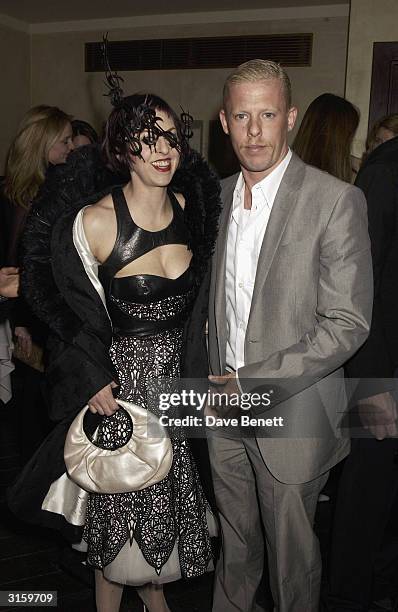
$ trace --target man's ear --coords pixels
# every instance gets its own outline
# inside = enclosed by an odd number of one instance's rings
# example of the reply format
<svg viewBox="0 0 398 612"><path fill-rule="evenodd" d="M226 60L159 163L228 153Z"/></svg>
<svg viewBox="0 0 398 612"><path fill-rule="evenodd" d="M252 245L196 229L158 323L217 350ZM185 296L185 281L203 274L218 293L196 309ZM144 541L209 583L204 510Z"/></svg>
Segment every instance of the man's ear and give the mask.
<svg viewBox="0 0 398 612"><path fill-rule="evenodd" d="M297 117L297 115L298 111L296 107L291 107L288 112L288 131L291 131L294 127Z"/></svg>
<svg viewBox="0 0 398 612"><path fill-rule="evenodd" d="M220 120L223 130L225 134L229 134L228 124L227 121L225 111L224 109L221 109L219 115Z"/></svg>

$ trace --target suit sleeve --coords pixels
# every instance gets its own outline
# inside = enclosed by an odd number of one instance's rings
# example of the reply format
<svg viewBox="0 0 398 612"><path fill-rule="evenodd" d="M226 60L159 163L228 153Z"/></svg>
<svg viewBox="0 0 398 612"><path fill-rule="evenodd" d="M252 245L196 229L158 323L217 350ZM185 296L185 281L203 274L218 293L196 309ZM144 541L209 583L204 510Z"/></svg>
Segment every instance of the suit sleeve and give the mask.
<svg viewBox="0 0 398 612"><path fill-rule="evenodd" d="M247 365L238 370L239 379L244 391L253 391L259 387L259 379L276 382L283 378L283 388L277 387L274 403L284 400L329 374L343 365L347 360L363 343L368 335L372 309L373 285L370 246L367 224L366 201L361 191L348 185L335 204L321 240L317 297L316 324L304 334L298 342L280 351L276 352L263 361Z"/></svg>

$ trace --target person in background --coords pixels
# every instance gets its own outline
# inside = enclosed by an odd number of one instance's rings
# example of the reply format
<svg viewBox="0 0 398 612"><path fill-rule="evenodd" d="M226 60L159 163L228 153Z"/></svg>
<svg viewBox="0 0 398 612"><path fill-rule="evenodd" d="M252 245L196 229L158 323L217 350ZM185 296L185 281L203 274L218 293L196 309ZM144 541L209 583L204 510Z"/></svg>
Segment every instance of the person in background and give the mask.
<svg viewBox="0 0 398 612"><path fill-rule="evenodd" d="M15 267L8 267L3 265L6 257L7 247L7 237L5 234L5 224L3 216L3 208L0 206L0 409L11 400L12 394L11 374L15 368L12 362L12 338L9 320L13 303L18 294L19 286L19 270Z"/></svg>
<svg viewBox="0 0 398 612"><path fill-rule="evenodd" d="M4 322L8 317L10 302L9 303L10 298L17 298L19 287L19 269L16 267L5 266L8 247L8 242L6 232L6 220L4 212L4 207L0 206L0 323Z"/></svg>
<svg viewBox="0 0 398 612"><path fill-rule="evenodd" d="M292 146L293 151L306 163L316 167L346 182L352 182L351 146L353 138L359 123L359 112L350 102L339 96L329 93L324 93L312 101L305 113Z"/></svg>
<svg viewBox="0 0 398 612"><path fill-rule="evenodd" d="M18 261L18 244L32 201L36 197L48 174L54 166L65 163L69 154L74 148L72 137L71 117L58 108L42 105L29 110L19 126L16 137L12 143L7 156L6 171L2 184L1 193L2 197L1 206L5 209L6 222L10 236L7 256L8 264L13 265Z"/></svg>
<svg viewBox="0 0 398 612"><path fill-rule="evenodd" d="M82 120L75 119L71 122L73 133L73 144L75 148L87 145L92 144L98 143L98 137L97 133L93 127L87 122Z"/></svg>
<svg viewBox="0 0 398 612"><path fill-rule="evenodd" d="M353 182L354 174L351 152L352 141L359 123L359 113L355 106L342 97L329 93L324 93L313 100L306 110L292 146L293 151L306 163L314 166L346 182ZM324 490L319 497L319 501L329 501L330 496L334 496L342 466L341 462L331 470L330 476Z"/></svg>
<svg viewBox="0 0 398 612"><path fill-rule="evenodd" d="M69 154L73 150L71 117L57 107L41 105L29 110L21 121L8 153L5 175L1 185L0 202L7 240L7 245L4 262L8 266L18 266L20 240L31 205L45 181L57 165L65 163ZM36 368L43 368L41 356L46 336L46 329L33 314L23 298L19 297L13 305L11 321L15 340L15 353L18 357L15 375L18 380L15 398L17 409L24 413L20 450L22 463L27 460L48 429L43 400L40 389L42 377ZM38 409L34 418L28 418L36 412L30 408L29 414L23 407L37 405Z"/></svg>
<svg viewBox="0 0 398 612"><path fill-rule="evenodd" d="M378 146L389 140L390 140L398 136L398 113L394 114L388 115L378 120L373 126L368 135L366 142L366 149L363 161L365 161L366 157Z"/></svg>
<svg viewBox="0 0 398 612"><path fill-rule="evenodd" d="M18 296L19 279L18 268L12 267L2 267L0 270L0 297L5 299L14 298Z"/></svg>
<svg viewBox="0 0 398 612"><path fill-rule="evenodd" d="M346 365L347 376L360 380L353 400L357 427L352 436L352 450L345 463L339 484L331 542L329 589L326 605L331 612L366 611L377 609L372 602L381 601L385 607L380 609L396 610L398 603L398 551L396 517L398 498L398 446L397 407L398 337L398 288L397 284L398 260L398 136L391 137L393 125L397 122L398 115L394 115L394 120L383 119L376 124L368 138L369 152L360 169L355 183L366 195L374 275L374 297L372 321L368 339ZM383 143L376 145L376 140L389 136Z"/></svg>

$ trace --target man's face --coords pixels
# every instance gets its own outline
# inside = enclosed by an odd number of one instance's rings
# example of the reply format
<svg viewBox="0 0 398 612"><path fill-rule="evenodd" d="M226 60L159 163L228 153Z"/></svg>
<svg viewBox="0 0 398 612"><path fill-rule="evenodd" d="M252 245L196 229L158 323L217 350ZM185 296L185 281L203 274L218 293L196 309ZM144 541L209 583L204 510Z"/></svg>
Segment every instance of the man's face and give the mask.
<svg viewBox="0 0 398 612"><path fill-rule="evenodd" d="M276 79L267 79L262 81L236 83L230 85L228 97L225 104L225 108L220 112L220 118L224 132L230 135L232 145L241 165L243 172L250 173L252 179L257 182L266 176L280 163L287 153L288 147L287 137L289 132L294 126L298 110L294 108L287 109L282 83Z"/></svg>

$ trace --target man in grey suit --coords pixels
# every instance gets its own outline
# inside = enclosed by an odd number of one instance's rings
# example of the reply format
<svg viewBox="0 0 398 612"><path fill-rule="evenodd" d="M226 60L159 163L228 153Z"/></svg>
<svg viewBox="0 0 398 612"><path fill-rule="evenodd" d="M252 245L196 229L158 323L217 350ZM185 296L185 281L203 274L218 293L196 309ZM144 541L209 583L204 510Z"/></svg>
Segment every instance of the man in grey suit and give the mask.
<svg viewBox="0 0 398 612"><path fill-rule="evenodd" d="M213 612L252 611L256 609L256 592L262 576L264 555L263 528L265 533L271 587L275 609L279 612L317 612L321 570L320 548L312 527L317 500L331 468L348 454L350 444L338 428L346 402L342 366L368 336L372 301L372 273L365 200L360 190L302 162L287 146L288 132L294 127L297 111L292 105L289 77L279 65L265 60L252 60L238 67L227 79L220 119L241 164L241 173L222 181L223 212L213 265L210 293L209 331L210 379L232 398L234 394L268 390L272 406L251 405L250 414L273 419L270 426L239 427L231 431L215 425L209 432L209 447L216 498L222 527L223 545L216 572ZM224 406L216 410L224 417L228 409Z"/></svg>

